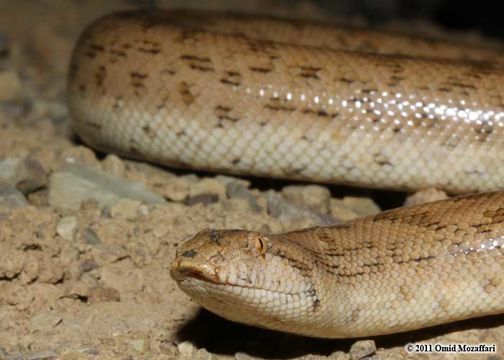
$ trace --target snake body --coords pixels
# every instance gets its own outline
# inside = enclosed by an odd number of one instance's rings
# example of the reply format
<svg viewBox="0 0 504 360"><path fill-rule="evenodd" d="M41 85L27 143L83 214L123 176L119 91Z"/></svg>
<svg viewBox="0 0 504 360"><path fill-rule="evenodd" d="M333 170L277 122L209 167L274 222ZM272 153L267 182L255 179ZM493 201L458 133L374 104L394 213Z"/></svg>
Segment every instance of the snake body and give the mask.
<svg viewBox="0 0 504 360"><path fill-rule="evenodd" d="M82 36L73 57L69 83L69 104L76 130L85 142L97 148L158 163L208 170L374 187L411 190L432 187L442 188L453 193L504 189L504 94L502 86L504 75L500 62L486 63L444 59L415 58L403 55L385 55L353 52L251 39L242 35L218 34L187 27L180 21L127 13L107 17L95 23Z"/></svg>
<svg viewBox="0 0 504 360"><path fill-rule="evenodd" d="M504 312L504 191L455 198L387 212L334 227L317 227L275 235L239 230L204 230L179 247L171 270L181 289L206 308L231 320L293 333L326 338L338 338L371 336L409 330L467 318Z"/></svg>
<svg viewBox="0 0 504 360"><path fill-rule="evenodd" d="M98 20L84 32L73 54L68 84L69 106L76 131L84 141L95 148L166 165L274 177L407 190L436 187L455 193L504 189L504 101L502 59L500 52L418 40L403 54L393 44L409 41L389 34L362 36L320 25L307 26L274 20L159 12L155 14L129 12L111 15ZM310 336L331 337L369 336L407 330L470 317L504 312L504 223L504 193L498 192L456 198L388 212L336 227L314 228L274 235L236 230L205 230L181 246L171 270L180 287L203 306L232 320ZM354 45L347 40L353 36L358 40ZM471 61L456 59L462 54Z"/></svg>

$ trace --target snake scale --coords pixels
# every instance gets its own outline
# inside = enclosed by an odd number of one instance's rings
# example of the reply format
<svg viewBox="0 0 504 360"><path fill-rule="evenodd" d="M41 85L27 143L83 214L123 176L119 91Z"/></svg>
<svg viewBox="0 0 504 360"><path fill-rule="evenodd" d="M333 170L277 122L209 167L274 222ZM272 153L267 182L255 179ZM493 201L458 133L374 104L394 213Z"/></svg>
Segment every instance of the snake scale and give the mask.
<svg viewBox="0 0 504 360"><path fill-rule="evenodd" d="M484 192L390 211L337 226L310 228L276 235L239 230L204 230L180 246L170 272L181 289L206 308L234 321L303 335L333 338L369 336L409 330L472 317L504 312L504 192L494 191L504 188L504 103L502 55L499 51L404 37L397 35L262 18L161 11L116 13L97 20L83 33L74 52L69 73L68 100L74 127L81 138L94 148L165 165L234 173L412 191L433 186L453 193Z"/></svg>

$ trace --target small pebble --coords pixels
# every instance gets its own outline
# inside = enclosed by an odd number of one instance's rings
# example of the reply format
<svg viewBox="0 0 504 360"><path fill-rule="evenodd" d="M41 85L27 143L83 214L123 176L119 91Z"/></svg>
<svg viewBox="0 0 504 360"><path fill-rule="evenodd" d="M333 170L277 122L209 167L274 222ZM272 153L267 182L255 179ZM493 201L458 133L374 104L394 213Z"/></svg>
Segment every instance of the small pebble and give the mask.
<svg viewBox="0 0 504 360"><path fill-rule="evenodd" d="M16 170L16 188L26 194L37 189L39 189L46 185L46 180L47 172L41 164L37 160L27 157L20 161Z"/></svg>
<svg viewBox="0 0 504 360"><path fill-rule="evenodd" d="M215 179L226 185L231 182L239 183L248 188L250 187L251 183L250 181L240 178L227 175L221 175L219 174L215 176Z"/></svg>
<svg viewBox="0 0 504 360"><path fill-rule="evenodd" d="M120 301L120 294L118 290L114 288L108 287L104 287L96 286L98 287L93 287L89 289L88 296L88 301L89 303L112 302L116 302Z"/></svg>
<svg viewBox="0 0 504 360"><path fill-rule="evenodd" d="M186 205L191 206L198 204L208 205L213 203L217 203L219 200L219 196L216 194L210 193L206 193L208 194L201 194L194 196L189 197L186 201Z"/></svg>
<svg viewBox="0 0 504 360"><path fill-rule="evenodd" d="M110 154L106 156L106 157L102 162L102 166L104 171L111 174L115 176L122 177L124 176L126 167L124 163L117 155L113 154Z"/></svg>
<svg viewBox="0 0 504 360"><path fill-rule="evenodd" d="M200 348L192 355L192 359L197 360L216 360L219 358L214 354L209 353L206 349L202 348Z"/></svg>
<svg viewBox="0 0 504 360"><path fill-rule="evenodd" d="M36 207L45 207L49 206L48 197L48 189L42 189L35 191L31 192L26 196L29 203L30 204Z"/></svg>
<svg viewBox="0 0 504 360"><path fill-rule="evenodd" d="M331 193L326 187L318 185L309 185L305 186L293 185L291 186L287 186L282 189L282 194L287 200L296 205L306 207L312 210L325 214L329 214Z"/></svg>
<svg viewBox="0 0 504 360"><path fill-rule="evenodd" d="M96 251L96 261L98 264L107 263L113 263L125 258L130 255L124 247L120 245L116 244L99 244L95 245Z"/></svg>
<svg viewBox="0 0 504 360"><path fill-rule="evenodd" d="M268 213L272 216L283 221L289 221L303 219L311 221L315 225L333 225L339 222L329 215L318 213L312 210L294 205L288 201L282 196L270 190L266 192L266 196L268 209Z"/></svg>
<svg viewBox="0 0 504 360"><path fill-rule="evenodd" d="M83 272L88 272L98 268L100 266L92 259L87 259L81 262L83 263L80 264L80 268L82 271Z"/></svg>
<svg viewBox="0 0 504 360"><path fill-rule="evenodd" d="M72 216L68 216L63 218L58 222L56 229L57 234L59 235L66 240L70 241L73 240L75 234L77 229L77 221L76 217Z"/></svg>
<svg viewBox="0 0 504 360"><path fill-rule="evenodd" d="M192 185L189 190L189 198L195 197L199 195L207 195L209 194L216 195L218 199L226 199L226 189L225 184L218 180L214 178L203 178L203 179Z"/></svg>
<svg viewBox="0 0 504 360"><path fill-rule="evenodd" d="M179 343L177 346L178 351L181 356L188 359L192 358L193 353L195 352L195 348L193 344L192 343L188 341L186 341Z"/></svg>
<svg viewBox="0 0 504 360"><path fill-rule="evenodd" d="M364 359L372 355L376 352L376 346L374 341L372 340L359 340L352 345L349 352L350 358L352 360L359 360Z"/></svg>
<svg viewBox="0 0 504 360"><path fill-rule="evenodd" d="M407 197L405 202L405 206L411 206L428 202L432 202L434 201L447 199L448 195L444 191L433 188L423 190L419 191Z"/></svg>
<svg viewBox="0 0 504 360"><path fill-rule="evenodd" d="M28 202L22 192L19 191L15 188L9 185L2 185L0 182L0 209L5 209L10 210L24 207L28 205Z"/></svg>
<svg viewBox="0 0 504 360"><path fill-rule="evenodd" d="M58 358L58 354L53 351L49 351L51 350L47 351L43 351L29 354L23 359L30 360L49 360L56 359Z"/></svg>
<svg viewBox="0 0 504 360"><path fill-rule="evenodd" d="M80 352L78 353L83 353L96 356L100 354L100 352L96 347L90 346L88 347L84 347L78 350Z"/></svg>
<svg viewBox="0 0 504 360"><path fill-rule="evenodd" d="M19 275L23 270L25 266L25 256L23 256L23 252L16 250L3 247L0 252L0 279L4 279L7 280L12 279Z"/></svg>
<svg viewBox="0 0 504 360"><path fill-rule="evenodd" d="M156 187L156 190L162 195L168 199L175 202L180 202L184 201L189 197L189 193L190 183L184 179L179 177L174 177L163 182L162 186Z"/></svg>
<svg viewBox="0 0 504 360"><path fill-rule="evenodd" d="M327 357L328 359L333 360L349 360L350 358L350 357L347 353L340 351L335 351Z"/></svg>
<svg viewBox="0 0 504 360"><path fill-rule="evenodd" d="M50 312L48 313L44 313L36 315L31 319L30 323L32 332L41 332L45 333L49 331L60 324L63 320L62 316L56 313Z"/></svg>
<svg viewBox="0 0 504 360"><path fill-rule="evenodd" d="M356 212L355 212L351 209L349 207L343 200L339 199L331 198L330 201L330 214L335 218L342 221L348 221L353 220L359 217Z"/></svg>
<svg viewBox="0 0 504 360"><path fill-rule="evenodd" d="M47 173L41 164L36 160L26 156L24 159L14 158L8 158L0 161L0 182L14 187L25 194L45 186Z"/></svg>
<svg viewBox="0 0 504 360"><path fill-rule="evenodd" d="M83 146L75 146L66 149L61 153L59 157L61 165L64 169L67 166L83 166L94 168L98 167L100 163L97 159L94 151L87 147Z"/></svg>
<svg viewBox="0 0 504 360"><path fill-rule="evenodd" d="M376 205L372 199L364 197L356 197L348 196L343 198L343 202L353 211L359 216L357 217L362 217L379 214L382 210Z"/></svg>
<svg viewBox="0 0 504 360"><path fill-rule="evenodd" d="M249 189L248 187L248 183L243 181L236 181L232 180L228 182L227 181L226 185L226 194L228 198L241 198L246 200L253 211L260 212L261 208L258 203L257 199Z"/></svg>
<svg viewBox="0 0 504 360"><path fill-rule="evenodd" d="M83 237L85 242L90 245L98 245L102 244L102 241L101 240L94 230L90 228L86 228L83 233Z"/></svg>
<svg viewBox="0 0 504 360"><path fill-rule="evenodd" d="M255 357L250 355L246 353L241 352L237 352L235 355L235 359L238 360L259 360L262 358Z"/></svg>

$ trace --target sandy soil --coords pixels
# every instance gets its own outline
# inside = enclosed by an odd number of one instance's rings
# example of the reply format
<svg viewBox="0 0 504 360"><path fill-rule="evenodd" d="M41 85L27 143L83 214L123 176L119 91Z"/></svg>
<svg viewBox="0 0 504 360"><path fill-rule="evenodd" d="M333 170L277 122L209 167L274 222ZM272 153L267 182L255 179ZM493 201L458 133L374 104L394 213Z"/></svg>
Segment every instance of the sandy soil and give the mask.
<svg viewBox="0 0 504 360"><path fill-rule="evenodd" d="M376 212L378 208L370 199L351 196L356 191L316 186L293 186L284 182L248 181L229 177L187 173L121 159L113 155L97 154L80 143L71 131L65 100L65 75L69 57L75 39L86 23L104 13L129 6L130 2L119 1L99 2L40 1L0 3L0 359L135 359L140 358L233 359L271 358L394 359L407 356L403 346L409 342L497 344L499 352L480 356L489 360L502 359L504 350L504 322L502 316L478 319L420 331L365 340L324 340L299 337L234 324L202 310L179 290L169 275L169 265L179 243L203 228L241 228L277 232L304 226L332 223ZM374 199L387 199L389 205L402 203L405 195L380 193ZM80 186L77 179L93 182L93 187ZM445 354L446 359L469 358L460 355ZM440 355L423 355L418 358L444 358ZM301 10L317 12L308 6Z"/></svg>

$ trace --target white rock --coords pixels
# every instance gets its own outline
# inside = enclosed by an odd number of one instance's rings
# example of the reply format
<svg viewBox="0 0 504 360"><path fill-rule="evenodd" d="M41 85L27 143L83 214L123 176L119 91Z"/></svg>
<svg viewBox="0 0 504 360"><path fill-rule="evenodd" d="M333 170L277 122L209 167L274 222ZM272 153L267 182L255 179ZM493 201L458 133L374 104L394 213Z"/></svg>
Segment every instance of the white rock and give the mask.
<svg viewBox="0 0 504 360"><path fill-rule="evenodd" d="M63 218L58 222L56 229L57 234L59 235L66 240L70 241L73 240L75 234L77 229L77 221L76 217L72 216L68 216Z"/></svg>
<svg viewBox="0 0 504 360"><path fill-rule="evenodd" d="M368 216L378 214L381 210L374 202L372 199L364 197L356 197L348 196L343 198L343 202L353 211L360 217Z"/></svg>
<svg viewBox="0 0 504 360"><path fill-rule="evenodd" d="M120 199L131 199L150 204L158 204L166 202L163 197L153 192L146 189L143 183L129 181L125 179L114 176L93 168L75 163L65 165L62 170L56 171L52 173L49 181L49 192L48 199L51 206L69 209L77 210L85 200L91 199L96 200L101 208L114 205Z"/></svg>
<svg viewBox="0 0 504 360"><path fill-rule="evenodd" d="M282 189L283 196L289 201L298 206L303 206L324 214L329 214L329 201L331 197L330 191L325 187L318 185L309 185L305 186L293 185L291 186L287 186Z"/></svg>
<svg viewBox="0 0 504 360"><path fill-rule="evenodd" d="M444 191L433 188L423 190L419 191L407 197L405 202L405 206L411 206L428 202L431 202L439 200L447 199L448 195Z"/></svg>
<svg viewBox="0 0 504 360"><path fill-rule="evenodd" d="M226 199L226 188L224 184L220 181L213 178L203 178L202 180L196 183L190 187L189 192L189 197L195 197L200 195L211 194L216 194L220 200Z"/></svg>
<svg viewBox="0 0 504 360"><path fill-rule="evenodd" d="M376 346L374 341L372 340L359 340L352 345L349 352L350 358L352 360L359 360L367 357L371 355L376 352Z"/></svg>
<svg viewBox="0 0 504 360"><path fill-rule="evenodd" d="M55 327L63 321L62 317L58 314L51 312L46 312L48 313L43 313L36 315L31 319L30 323L32 332L46 332L50 330Z"/></svg>
<svg viewBox="0 0 504 360"><path fill-rule="evenodd" d="M177 346L178 351L181 356L188 359L192 358L193 353L195 352L195 348L193 344L192 343L188 341L186 341L179 343Z"/></svg>

